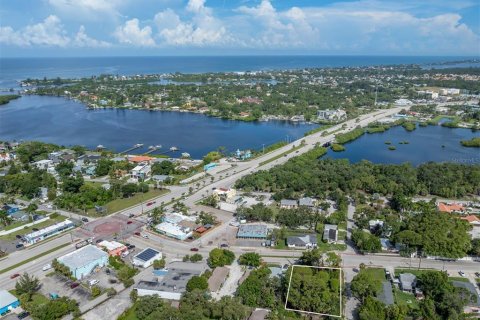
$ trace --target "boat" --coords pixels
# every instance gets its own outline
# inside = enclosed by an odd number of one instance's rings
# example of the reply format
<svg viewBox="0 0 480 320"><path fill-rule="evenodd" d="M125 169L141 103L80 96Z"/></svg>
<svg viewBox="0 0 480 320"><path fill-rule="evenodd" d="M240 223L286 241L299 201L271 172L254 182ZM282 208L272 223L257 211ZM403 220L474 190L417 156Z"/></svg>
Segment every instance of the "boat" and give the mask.
<svg viewBox="0 0 480 320"><path fill-rule="evenodd" d="M155 146L157 149L162 148L162 145L157 145Z"/></svg>
<svg viewBox="0 0 480 320"><path fill-rule="evenodd" d="M151 146L148 147L148 149L153 150L151 149L155 149L155 147L151 145Z"/></svg>
<svg viewBox="0 0 480 320"><path fill-rule="evenodd" d="M99 145L95 148L100 149L105 149L105 147L104 146L100 144L101 145Z"/></svg>
<svg viewBox="0 0 480 320"><path fill-rule="evenodd" d="M137 143L139 144L135 144L134 147L138 148L143 146L143 144L141 143Z"/></svg>
<svg viewBox="0 0 480 320"><path fill-rule="evenodd" d="M170 148L170 151L176 151L179 149L177 147L173 146Z"/></svg>

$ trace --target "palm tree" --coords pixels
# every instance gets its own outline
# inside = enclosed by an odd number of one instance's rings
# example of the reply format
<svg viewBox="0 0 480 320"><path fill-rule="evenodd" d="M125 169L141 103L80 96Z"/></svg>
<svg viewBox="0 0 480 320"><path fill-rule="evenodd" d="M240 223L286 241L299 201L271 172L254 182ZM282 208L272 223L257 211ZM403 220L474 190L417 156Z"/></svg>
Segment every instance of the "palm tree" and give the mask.
<svg viewBox="0 0 480 320"><path fill-rule="evenodd" d="M12 221L11 217L9 216L5 210L0 210L0 220L3 225L6 226L10 225L10 224Z"/></svg>

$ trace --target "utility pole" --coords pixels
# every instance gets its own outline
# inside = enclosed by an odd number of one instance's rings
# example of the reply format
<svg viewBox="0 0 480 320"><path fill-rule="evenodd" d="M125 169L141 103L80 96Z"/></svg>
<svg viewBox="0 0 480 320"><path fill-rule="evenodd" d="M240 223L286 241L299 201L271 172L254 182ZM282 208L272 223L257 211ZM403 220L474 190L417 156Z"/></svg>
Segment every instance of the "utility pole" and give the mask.
<svg viewBox="0 0 480 320"><path fill-rule="evenodd" d="M262 144L262 149L263 149L262 153L264 154L265 150L265 144Z"/></svg>

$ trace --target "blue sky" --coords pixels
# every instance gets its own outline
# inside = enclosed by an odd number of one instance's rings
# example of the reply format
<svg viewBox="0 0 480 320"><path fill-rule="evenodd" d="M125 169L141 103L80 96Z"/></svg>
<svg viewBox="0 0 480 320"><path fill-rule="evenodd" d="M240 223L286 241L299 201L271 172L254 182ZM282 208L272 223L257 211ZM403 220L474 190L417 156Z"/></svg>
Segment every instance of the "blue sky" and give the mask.
<svg viewBox="0 0 480 320"><path fill-rule="evenodd" d="M404 0L400 1L360 0L354 1L306 0L302 1L284 0L24 0L18 1L0 0L0 56L75 56L164 55L301 54L350 55L480 55L480 0L428 0L422 1Z"/></svg>

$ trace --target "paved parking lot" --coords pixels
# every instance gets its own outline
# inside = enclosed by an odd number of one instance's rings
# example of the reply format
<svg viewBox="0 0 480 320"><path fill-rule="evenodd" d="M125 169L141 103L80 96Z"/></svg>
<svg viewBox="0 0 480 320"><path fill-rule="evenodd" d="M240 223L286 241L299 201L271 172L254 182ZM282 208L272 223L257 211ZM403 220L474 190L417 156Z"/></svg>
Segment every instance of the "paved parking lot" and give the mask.
<svg viewBox="0 0 480 320"><path fill-rule="evenodd" d="M74 299L81 305L85 304L89 301L90 295L89 290L80 285L72 290L69 285L74 282L64 277L56 274L43 279L42 284L40 291L43 294L48 297L50 293L56 293L60 296L66 296L70 298Z"/></svg>
<svg viewBox="0 0 480 320"><path fill-rule="evenodd" d="M75 231L75 237L82 238L82 239L92 237L96 240L102 239L103 240L110 240L116 237L119 241L132 235L146 224L143 222L126 216L121 214L117 214L94 221L89 222L85 224L80 228Z"/></svg>

